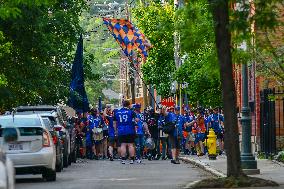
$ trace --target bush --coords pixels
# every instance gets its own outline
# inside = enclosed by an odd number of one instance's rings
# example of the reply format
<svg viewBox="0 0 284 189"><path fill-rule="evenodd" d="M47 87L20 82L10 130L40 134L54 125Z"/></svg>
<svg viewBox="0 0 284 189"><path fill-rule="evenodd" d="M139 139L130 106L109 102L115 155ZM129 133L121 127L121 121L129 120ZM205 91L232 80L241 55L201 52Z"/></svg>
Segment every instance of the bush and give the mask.
<svg viewBox="0 0 284 189"><path fill-rule="evenodd" d="M284 163L284 151L280 151L275 157L276 160L280 162Z"/></svg>

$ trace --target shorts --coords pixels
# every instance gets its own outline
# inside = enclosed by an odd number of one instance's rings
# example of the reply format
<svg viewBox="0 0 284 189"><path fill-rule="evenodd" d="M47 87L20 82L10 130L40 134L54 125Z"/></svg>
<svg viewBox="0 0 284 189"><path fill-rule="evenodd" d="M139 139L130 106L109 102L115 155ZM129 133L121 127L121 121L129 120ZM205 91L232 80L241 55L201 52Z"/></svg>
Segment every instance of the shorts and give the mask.
<svg viewBox="0 0 284 189"><path fill-rule="evenodd" d="M177 136L169 135L168 137L171 148L172 149L181 149L181 139L176 137Z"/></svg>
<svg viewBox="0 0 284 189"><path fill-rule="evenodd" d="M131 134L129 135L124 135L118 136L118 141L120 144L125 143L135 143L136 135L135 134Z"/></svg>
<svg viewBox="0 0 284 189"><path fill-rule="evenodd" d="M202 141L203 142L205 138L206 134L204 133L197 133L196 136L194 143L196 144L200 141Z"/></svg>
<svg viewBox="0 0 284 189"><path fill-rule="evenodd" d="M195 137L193 133L192 132L188 132L188 134L186 140L187 144L189 142L194 142L195 141Z"/></svg>
<svg viewBox="0 0 284 189"><path fill-rule="evenodd" d="M219 139L223 140L224 138L224 134L222 132L218 132L217 134L216 132L217 138L218 139Z"/></svg>
<svg viewBox="0 0 284 189"><path fill-rule="evenodd" d="M102 143L102 140L93 140L93 144L96 145L98 145Z"/></svg>
<svg viewBox="0 0 284 189"><path fill-rule="evenodd" d="M109 146L114 146L115 142L115 137L108 137L108 142Z"/></svg>

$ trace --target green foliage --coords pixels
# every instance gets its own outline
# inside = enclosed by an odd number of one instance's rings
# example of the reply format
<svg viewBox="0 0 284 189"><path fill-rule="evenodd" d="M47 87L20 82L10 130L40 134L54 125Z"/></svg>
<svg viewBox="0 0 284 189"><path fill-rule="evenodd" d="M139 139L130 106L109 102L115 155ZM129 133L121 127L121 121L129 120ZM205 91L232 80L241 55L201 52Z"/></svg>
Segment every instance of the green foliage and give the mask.
<svg viewBox="0 0 284 189"><path fill-rule="evenodd" d="M176 16L177 20L176 25L180 32L181 38L181 48L184 54L186 55L185 62L176 72L176 80L180 83L185 82L189 83L187 90L186 88L190 102L194 104L199 103L199 105L208 106L217 106L221 105L221 92L220 79L217 56L216 53L215 41L212 18L207 2L204 0L202 1L191 1L186 4L186 6L181 9Z"/></svg>
<svg viewBox="0 0 284 189"><path fill-rule="evenodd" d="M10 43L12 42L5 42L5 36L4 38L3 33L4 32L0 31L0 58L9 53L10 53L10 49L12 44Z"/></svg>
<svg viewBox="0 0 284 189"><path fill-rule="evenodd" d="M49 104L55 104L61 101L66 101L69 94L70 72L71 66L74 56L74 50L78 41L78 37L82 30L79 24L79 16L84 8L86 8L84 0L54 0L50 1L46 0L39 0L31 1L20 0L16 1L6 1L0 5L0 30L3 34L2 40L0 36L0 47L1 51L0 62L1 62L0 73L5 79L6 86L2 86L0 97L0 107L7 109L19 105L44 103ZM5 52L1 49L5 47Z"/></svg>
<svg viewBox="0 0 284 189"><path fill-rule="evenodd" d="M84 11L81 17L80 24L84 30L88 32L86 35L85 36L84 46L85 48L85 52L84 56L89 58L90 65L90 73L94 77L88 77L85 84L88 97L91 104L97 104L100 96L102 97L104 102L108 102L109 101L102 92L103 89L109 88L117 92L120 90L119 86L119 82L115 81L109 81L106 79L110 76L115 76L115 79L119 72L120 55L119 53L120 47L108 31L106 26L102 25L102 18L97 16L99 14L99 10L94 5L96 2L103 3L103 1L97 1L93 0L89 2L91 6L90 10ZM89 32L90 31L95 31L93 32Z"/></svg>
<svg viewBox="0 0 284 189"><path fill-rule="evenodd" d="M284 55L283 47L284 43L283 38L283 14L284 6L282 0L255 0L252 5L247 1L237 0L238 6L237 10L230 10L230 26L232 33L232 40L234 45L233 54L233 62L238 63L247 63L253 61L257 62L257 73L269 79L275 80L283 84L284 80L284 63L283 59ZM246 52L237 48L243 41L247 41L248 47Z"/></svg>
<svg viewBox="0 0 284 189"><path fill-rule="evenodd" d="M142 4L133 10L133 14L137 23L137 27L142 30L145 35L150 41L153 47L149 52L149 56L146 63L142 67L144 81L149 84L153 84L156 89L160 95L165 96L170 96L170 87L173 80L173 73L175 69L174 56L174 44L173 35L175 27L174 24L174 13L173 6L169 4L162 5L158 2L151 2L146 6Z"/></svg>

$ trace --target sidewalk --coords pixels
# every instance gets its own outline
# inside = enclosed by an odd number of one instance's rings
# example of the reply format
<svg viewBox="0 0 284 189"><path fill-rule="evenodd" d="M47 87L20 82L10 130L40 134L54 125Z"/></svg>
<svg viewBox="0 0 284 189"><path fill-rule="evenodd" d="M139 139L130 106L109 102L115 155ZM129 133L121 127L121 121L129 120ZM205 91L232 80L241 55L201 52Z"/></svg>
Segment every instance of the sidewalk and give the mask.
<svg viewBox="0 0 284 189"><path fill-rule="evenodd" d="M227 161L225 154L217 157L217 160L209 160L208 156L199 157L197 156L182 156L181 159L182 160L195 165L203 169L208 172L209 172L218 177L226 177ZM258 175L252 175L252 176L274 181L284 188L284 164L269 160L263 159L257 159L258 170L259 168L260 170L260 174Z"/></svg>

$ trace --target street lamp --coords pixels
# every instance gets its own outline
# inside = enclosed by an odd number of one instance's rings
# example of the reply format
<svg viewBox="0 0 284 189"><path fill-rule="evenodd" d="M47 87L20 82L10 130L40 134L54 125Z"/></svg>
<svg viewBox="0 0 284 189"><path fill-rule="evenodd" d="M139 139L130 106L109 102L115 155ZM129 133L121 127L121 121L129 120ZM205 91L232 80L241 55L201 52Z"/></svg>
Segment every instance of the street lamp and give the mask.
<svg viewBox="0 0 284 189"><path fill-rule="evenodd" d="M241 160L241 165L244 172L244 173L251 174L258 174L261 172L260 171L257 167L257 162L255 159L254 155L252 154L251 141L251 121L250 110L248 100L248 68L246 64L242 64L242 110L241 108L242 115L240 120L241 122L242 129ZM246 42L243 42L239 48L245 51L247 50L247 46Z"/></svg>

